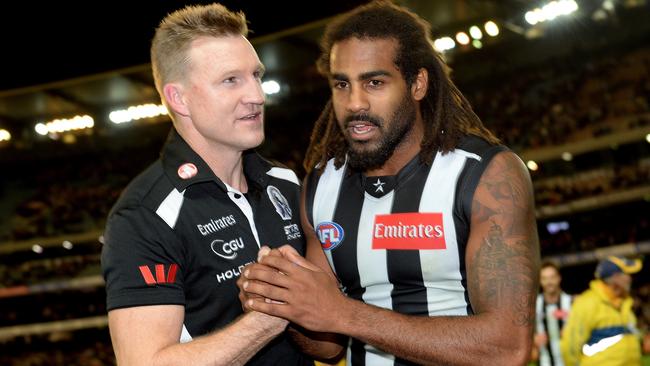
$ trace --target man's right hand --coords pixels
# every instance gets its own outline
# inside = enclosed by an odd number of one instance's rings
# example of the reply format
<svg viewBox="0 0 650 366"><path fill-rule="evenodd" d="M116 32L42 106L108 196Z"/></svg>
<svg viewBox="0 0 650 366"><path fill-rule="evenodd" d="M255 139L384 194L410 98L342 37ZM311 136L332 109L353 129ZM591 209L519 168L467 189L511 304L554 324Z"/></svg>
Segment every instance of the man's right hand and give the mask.
<svg viewBox="0 0 650 366"><path fill-rule="evenodd" d="M294 248L289 245L285 245L276 249L271 249L266 246L262 246L259 251L257 261L259 262L264 256L272 256L283 257L295 264L311 270L318 270L320 269L300 255ZM244 286L246 279L244 275L241 275L238 279L236 283L239 289L239 299L245 312L251 311L244 306L247 300L255 298L261 298L261 296L259 295L247 292ZM277 270L259 263L253 263L244 267L241 273L243 274L252 268L267 271L277 271ZM265 302L278 303L282 303L271 299L266 299Z"/></svg>
<svg viewBox="0 0 650 366"><path fill-rule="evenodd" d="M238 296L244 312L248 312L251 311L244 306L247 300L254 298L263 298L256 294L249 293L245 292L244 283L246 280L242 273L244 273L251 268L256 267L260 268L260 270L265 270L274 271L276 270L258 263L253 263L246 266L242 269L241 274L236 283L239 289L239 294ZM276 250L274 254L269 247L264 246L259 249L257 261L259 261L263 256L270 255L274 255L283 256L280 252Z"/></svg>

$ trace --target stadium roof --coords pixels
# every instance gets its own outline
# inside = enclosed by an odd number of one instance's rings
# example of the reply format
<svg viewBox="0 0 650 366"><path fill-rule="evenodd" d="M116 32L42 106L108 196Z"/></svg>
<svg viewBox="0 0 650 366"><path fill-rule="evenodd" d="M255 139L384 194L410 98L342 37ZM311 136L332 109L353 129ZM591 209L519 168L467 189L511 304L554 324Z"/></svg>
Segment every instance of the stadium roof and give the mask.
<svg viewBox="0 0 650 366"><path fill-rule="evenodd" d="M3 64L4 74L0 80L0 127L22 136L38 122L81 114L104 113L113 108L159 101L150 75L149 58L149 43L158 22L168 13L190 3L205 3L209 1L161 1L145 0L125 2L119 1L64 2L18 2L3 6L4 21L0 23L0 32L3 36ZM269 75L305 81L313 72L313 65L318 51L317 42L327 19L366 1L332 0L316 2L229 0L221 2L232 9L243 10L246 14L253 32L251 36ZM434 27L434 36L446 33L452 37L462 27L492 19L508 29L502 32L520 32L524 12L532 5L528 0L405 0L397 2L407 6L431 22ZM580 4L593 1L585 0Z"/></svg>

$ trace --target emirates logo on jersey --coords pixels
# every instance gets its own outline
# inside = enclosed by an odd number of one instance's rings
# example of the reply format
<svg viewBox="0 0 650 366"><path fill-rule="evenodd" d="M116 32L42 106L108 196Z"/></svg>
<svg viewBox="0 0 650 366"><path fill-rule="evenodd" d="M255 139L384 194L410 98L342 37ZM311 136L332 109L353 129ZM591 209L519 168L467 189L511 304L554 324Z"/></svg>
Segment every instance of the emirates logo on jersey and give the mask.
<svg viewBox="0 0 650 366"><path fill-rule="evenodd" d="M430 249L435 250L446 249L446 245L445 238L442 213L397 213L395 214L376 215L373 227L372 249L381 249L416 250L425 250Z"/></svg>

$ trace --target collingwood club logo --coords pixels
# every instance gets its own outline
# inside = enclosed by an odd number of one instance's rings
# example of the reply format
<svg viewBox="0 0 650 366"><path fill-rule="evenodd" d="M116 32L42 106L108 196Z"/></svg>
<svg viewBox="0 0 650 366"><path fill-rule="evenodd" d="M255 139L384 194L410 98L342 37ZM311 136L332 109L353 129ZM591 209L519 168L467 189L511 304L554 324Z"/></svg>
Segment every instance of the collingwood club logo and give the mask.
<svg viewBox="0 0 650 366"><path fill-rule="evenodd" d="M267 188L267 193L276 210L276 212L280 215L283 220L290 220L292 217L292 211L286 198L282 194L279 189L274 186L270 185Z"/></svg>

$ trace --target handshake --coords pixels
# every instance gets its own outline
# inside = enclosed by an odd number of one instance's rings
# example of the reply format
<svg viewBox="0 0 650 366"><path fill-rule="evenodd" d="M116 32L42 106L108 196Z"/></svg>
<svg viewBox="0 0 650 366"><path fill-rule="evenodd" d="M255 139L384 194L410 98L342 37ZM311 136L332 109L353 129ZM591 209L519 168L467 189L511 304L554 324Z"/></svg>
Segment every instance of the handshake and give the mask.
<svg viewBox="0 0 650 366"><path fill-rule="evenodd" d="M303 257L292 247L288 245L275 249L271 249L265 246L261 248L258 254L257 262L244 267L242 274L236 283L240 290L239 297L245 312L254 311L285 319L311 331L330 332L335 331L335 312L341 308L339 303L348 299L339 290L338 281L329 272L329 267L323 253L317 253L323 257L316 259L324 266L328 266L327 271Z"/></svg>

